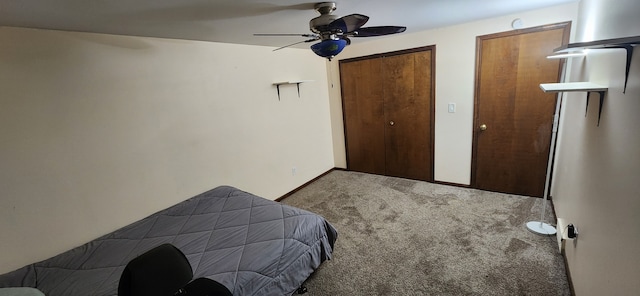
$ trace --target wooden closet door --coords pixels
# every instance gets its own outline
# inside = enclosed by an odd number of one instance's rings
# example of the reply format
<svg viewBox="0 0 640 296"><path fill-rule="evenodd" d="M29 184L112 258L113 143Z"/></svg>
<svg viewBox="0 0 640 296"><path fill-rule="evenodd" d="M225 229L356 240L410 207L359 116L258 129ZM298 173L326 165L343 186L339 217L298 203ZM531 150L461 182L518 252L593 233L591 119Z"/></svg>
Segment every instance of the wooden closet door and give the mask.
<svg viewBox="0 0 640 296"><path fill-rule="evenodd" d="M342 61L340 67L347 160L347 166L349 170L429 181L433 180L433 63L433 46Z"/></svg>
<svg viewBox="0 0 640 296"><path fill-rule="evenodd" d="M390 56L383 58L383 72L385 76L383 82L385 109L385 141L386 175L422 180L432 180L431 139L432 124L431 115L431 50L406 54Z"/></svg>
<svg viewBox="0 0 640 296"><path fill-rule="evenodd" d="M381 68L381 59L367 59L345 63L340 63L341 83L347 153L347 164L349 170L378 174L385 174L384 107Z"/></svg>

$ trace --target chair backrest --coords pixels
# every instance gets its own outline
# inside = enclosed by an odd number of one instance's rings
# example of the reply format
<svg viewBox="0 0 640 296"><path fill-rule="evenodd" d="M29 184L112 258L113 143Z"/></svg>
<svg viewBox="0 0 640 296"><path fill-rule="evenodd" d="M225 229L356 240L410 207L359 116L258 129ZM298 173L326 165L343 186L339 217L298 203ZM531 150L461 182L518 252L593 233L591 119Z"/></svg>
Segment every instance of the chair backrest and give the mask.
<svg viewBox="0 0 640 296"><path fill-rule="evenodd" d="M171 244L164 244L146 252L130 261L125 268L121 276L118 289L118 296L171 296L190 282L193 276L193 272L190 264L186 257L181 251Z"/></svg>

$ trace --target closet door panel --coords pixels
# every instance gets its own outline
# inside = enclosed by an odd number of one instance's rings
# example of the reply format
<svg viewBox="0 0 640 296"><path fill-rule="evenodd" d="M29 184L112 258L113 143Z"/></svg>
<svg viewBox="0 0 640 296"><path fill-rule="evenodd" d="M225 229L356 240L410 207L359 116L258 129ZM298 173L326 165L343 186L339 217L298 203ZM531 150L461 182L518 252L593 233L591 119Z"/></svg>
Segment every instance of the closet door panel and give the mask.
<svg viewBox="0 0 640 296"><path fill-rule="evenodd" d="M431 91L432 85L431 68L431 50L391 56L383 58L382 72L386 75L383 81L384 98L386 175L423 180L432 180L431 123Z"/></svg>
<svg viewBox="0 0 640 296"><path fill-rule="evenodd" d="M384 108L381 69L382 63L381 59L367 59L340 64L341 82L347 155L347 168L350 170L378 174L385 174Z"/></svg>

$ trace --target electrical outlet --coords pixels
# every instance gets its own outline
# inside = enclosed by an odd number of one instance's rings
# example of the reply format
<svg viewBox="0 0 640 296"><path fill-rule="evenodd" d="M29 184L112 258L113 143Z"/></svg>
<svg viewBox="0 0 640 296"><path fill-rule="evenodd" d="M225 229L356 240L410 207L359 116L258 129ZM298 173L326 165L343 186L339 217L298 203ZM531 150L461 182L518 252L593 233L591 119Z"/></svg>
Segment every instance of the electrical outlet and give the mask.
<svg viewBox="0 0 640 296"><path fill-rule="evenodd" d="M297 168L296 167L292 167L291 174L292 172L292 176L295 176L297 172Z"/></svg>
<svg viewBox="0 0 640 296"><path fill-rule="evenodd" d="M573 239L577 238L578 232L578 231L577 227L572 224L568 224L567 229L567 236L569 239Z"/></svg>

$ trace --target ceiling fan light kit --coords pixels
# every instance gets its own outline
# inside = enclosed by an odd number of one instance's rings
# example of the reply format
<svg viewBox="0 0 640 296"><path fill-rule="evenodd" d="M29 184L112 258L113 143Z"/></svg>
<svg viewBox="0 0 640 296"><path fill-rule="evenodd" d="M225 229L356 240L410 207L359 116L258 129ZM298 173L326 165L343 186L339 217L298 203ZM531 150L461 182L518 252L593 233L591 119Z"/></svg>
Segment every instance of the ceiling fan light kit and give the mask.
<svg viewBox="0 0 640 296"><path fill-rule="evenodd" d="M343 39L328 39L314 44L310 47L316 55L330 59L334 57L340 53L347 45L347 41Z"/></svg>
<svg viewBox="0 0 640 296"><path fill-rule="evenodd" d="M311 46L312 51L319 56L330 60L338 54L347 46L351 43L350 37L373 37L400 33L405 31L407 27L399 26L389 26L361 27L369 20L368 16L360 14L353 14L341 17L331 14L337 7L334 2L322 2L315 4L314 8L321 15L309 21L310 30L315 34L253 34L256 36L299 36L311 39L298 42L278 48L273 51L278 50L301 43L319 41Z"/></svg>

